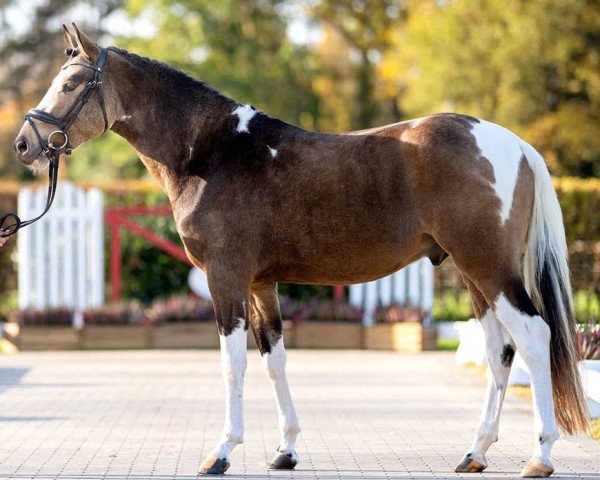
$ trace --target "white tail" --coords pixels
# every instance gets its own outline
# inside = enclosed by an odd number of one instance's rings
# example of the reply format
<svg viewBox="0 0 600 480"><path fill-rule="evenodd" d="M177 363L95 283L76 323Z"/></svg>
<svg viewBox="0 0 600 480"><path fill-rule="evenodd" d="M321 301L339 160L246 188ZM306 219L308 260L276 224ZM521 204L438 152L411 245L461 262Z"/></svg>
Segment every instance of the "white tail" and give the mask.
<svg viewBox="0 0 600 480"><path fill-rule="evenodd" d="M567 246L561 209L550 175L543 157L530 145L523 141L521 148L534 175L535 197L526 250L523 262L523 278L526 288L536 307L550 327L552 337L551 344L551 359L553 394L556 418L562 429L568 433L574 433L587 428L588 418L587 408L577 364L579 357L570 278Z"/></svg>

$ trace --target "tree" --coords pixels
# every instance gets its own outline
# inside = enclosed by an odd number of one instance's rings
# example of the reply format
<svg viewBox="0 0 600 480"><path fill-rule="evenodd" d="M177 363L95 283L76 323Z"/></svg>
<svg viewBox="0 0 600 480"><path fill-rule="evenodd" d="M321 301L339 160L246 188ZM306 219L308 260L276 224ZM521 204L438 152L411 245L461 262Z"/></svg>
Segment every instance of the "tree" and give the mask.
<svg viewBox="0 0 600 480"><path fill-rule="evenodd" d="M404 30L394 32L393 47L386 54L379 72L382 78L404 92L403 105L411 115L417 116L448 110L472 114L494 121L514 130L536 146L546 156L555 174L600 175L600 25L600 5L592 0L540 0L534 3L517 0L446 1L426 0L410 2L408 20Z"/></svg>
<svg viewBox="0 0 600 480"><path fill-rule="evenodd" d="M134 17L146 16L151 18L156 31L151 38L122 38L118 41L123 47L166 62L206 82L223 93L243 103L251 103L270 114L295 123L303 123L302 114L308 112L312 118L317 112L319 99L313 94L307 71L312 69L307 47L291 43L286 33L287 25L285 16L279 10L285 2L281 0L183 0L176 2L165 0L137 1L127 3L127 12Z"/></svg>
<svg viewBox="0 0 600 480"><path fill-rule="evenodd" d="M403 2L396 0L322 0L307 10L313 21L321 25L326 34L316 54L319 60L322 96L326 93L324 87L328 85L328 80L331 87L327 93L327 97L331 96L347 110L350 106L350 122L345 129L356 129L372 127L390 121L398 121L401 113L395 108L397 103L390 100L389 94L395 92L381 88L377 83L376 68L384 52L390 47L391 32L400 28L406 13ZM348 113L338 107L337 114L341 117Z"/></svg>

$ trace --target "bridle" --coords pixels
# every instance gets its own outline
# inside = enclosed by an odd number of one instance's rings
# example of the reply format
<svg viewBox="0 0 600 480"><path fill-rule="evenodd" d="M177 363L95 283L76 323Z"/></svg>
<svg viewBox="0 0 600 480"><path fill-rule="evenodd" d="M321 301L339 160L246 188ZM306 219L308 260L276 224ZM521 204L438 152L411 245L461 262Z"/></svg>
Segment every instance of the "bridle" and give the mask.
<svg viewBox="0 0 600 480"><path fill-rule="evenodd" d="M27 112L25 119L31 126L38 139L42 151L50 161L49 170L49 185L46 205L44 211L36 218L23 222L16 213L10 213L0 216L0 238L8 237L13 235L20 229L32 224L42 218L50 209L54 200L56 192L60 155L70 155L72 151L67 132L94 91L97 90L100 105L103 113L104 127L103 133L107 131L109 127L102 86L101 78L107 55L107 49L103 47L98 47L100 52L99 58L94 64L86 62L76 62L68 63L62 67L62 70L75 65L83 66L94 71L93 79L89 81L84 89L78 96L61 118L42 110L32 109ZM45 140L38 129L34 120L55 125L57 129L51 132ZM61 145L56 145L52 139L57 135L61 135L65 138ZM3 224L10 220L14 221L5 228ZM71 55L75 52L71 49L66 52Z"/></svg>

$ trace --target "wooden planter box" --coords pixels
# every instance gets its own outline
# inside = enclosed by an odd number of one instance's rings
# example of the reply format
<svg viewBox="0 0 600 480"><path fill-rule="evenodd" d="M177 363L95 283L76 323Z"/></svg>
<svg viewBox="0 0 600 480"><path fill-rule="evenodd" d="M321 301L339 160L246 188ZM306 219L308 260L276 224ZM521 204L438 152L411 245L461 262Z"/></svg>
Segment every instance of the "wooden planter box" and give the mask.
<svg viewBox="0 0 600 480"><path fill-rule="evenodd" d="M152 344L152 327L145 325L87 325L81 330L82 346L86 350L95 349L139 349L150 348Z"/></svg>
<svg viewBox="0 0 600 480"><path fill-rule="evenodd" d="M423 327L422 323L414 322L398 322L400 323L378 324L371 327L365 327L364 338L364 348L376 350L392 350L402 352L419 352L425 350L434 350L438 347L436 346L437 333L435 327Z"/></svg>
<svg viewBox="0 0 600 480"><path fill-rule="evenodd" d="M306 321L295 324L293 339L293 346L296 348L305 348L354 349L358 349L362 348L363 342L363 328L360 322L355 323L335 321Z"/></svg>
<svg viewBox="0 0 600 480"><path fill-rule="evenodd" d="M153 327L153 336L152 347L168 349L173 348L220 348L219 337L216 323L212 321L208 322L178 322L157 325Z"/></svg>
<svg viewBox="0 0 600 480"><path fill-rule="evenodd" d="M70 326L56 326L52 325L40 326L27 326L21 327L16 324L7 324L4 329L5 337L20 350L72 350L81 348L81 341L79 331Z"/></svg>

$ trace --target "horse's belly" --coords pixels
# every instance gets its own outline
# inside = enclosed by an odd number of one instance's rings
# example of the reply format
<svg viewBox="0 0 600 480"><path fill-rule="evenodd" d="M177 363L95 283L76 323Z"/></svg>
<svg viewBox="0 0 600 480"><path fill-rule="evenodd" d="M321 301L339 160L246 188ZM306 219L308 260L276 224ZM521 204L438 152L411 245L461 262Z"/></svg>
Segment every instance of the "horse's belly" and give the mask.
<svg viewBox="0 0 600 480"><path fill-rule="evenodd" d="M287 257L283 256L276 262L257 275L258 280L307 284L349 284L366 282L388 275L428 254L436 243L430 237L423 235L416 235L405 242L399 242L393 245L386 245L374 241L369 245L356 245L351 243L340 243L339 248L335 250L328 249L322 252L315 251L312 255L302 258L292 255Z"/></svg>

